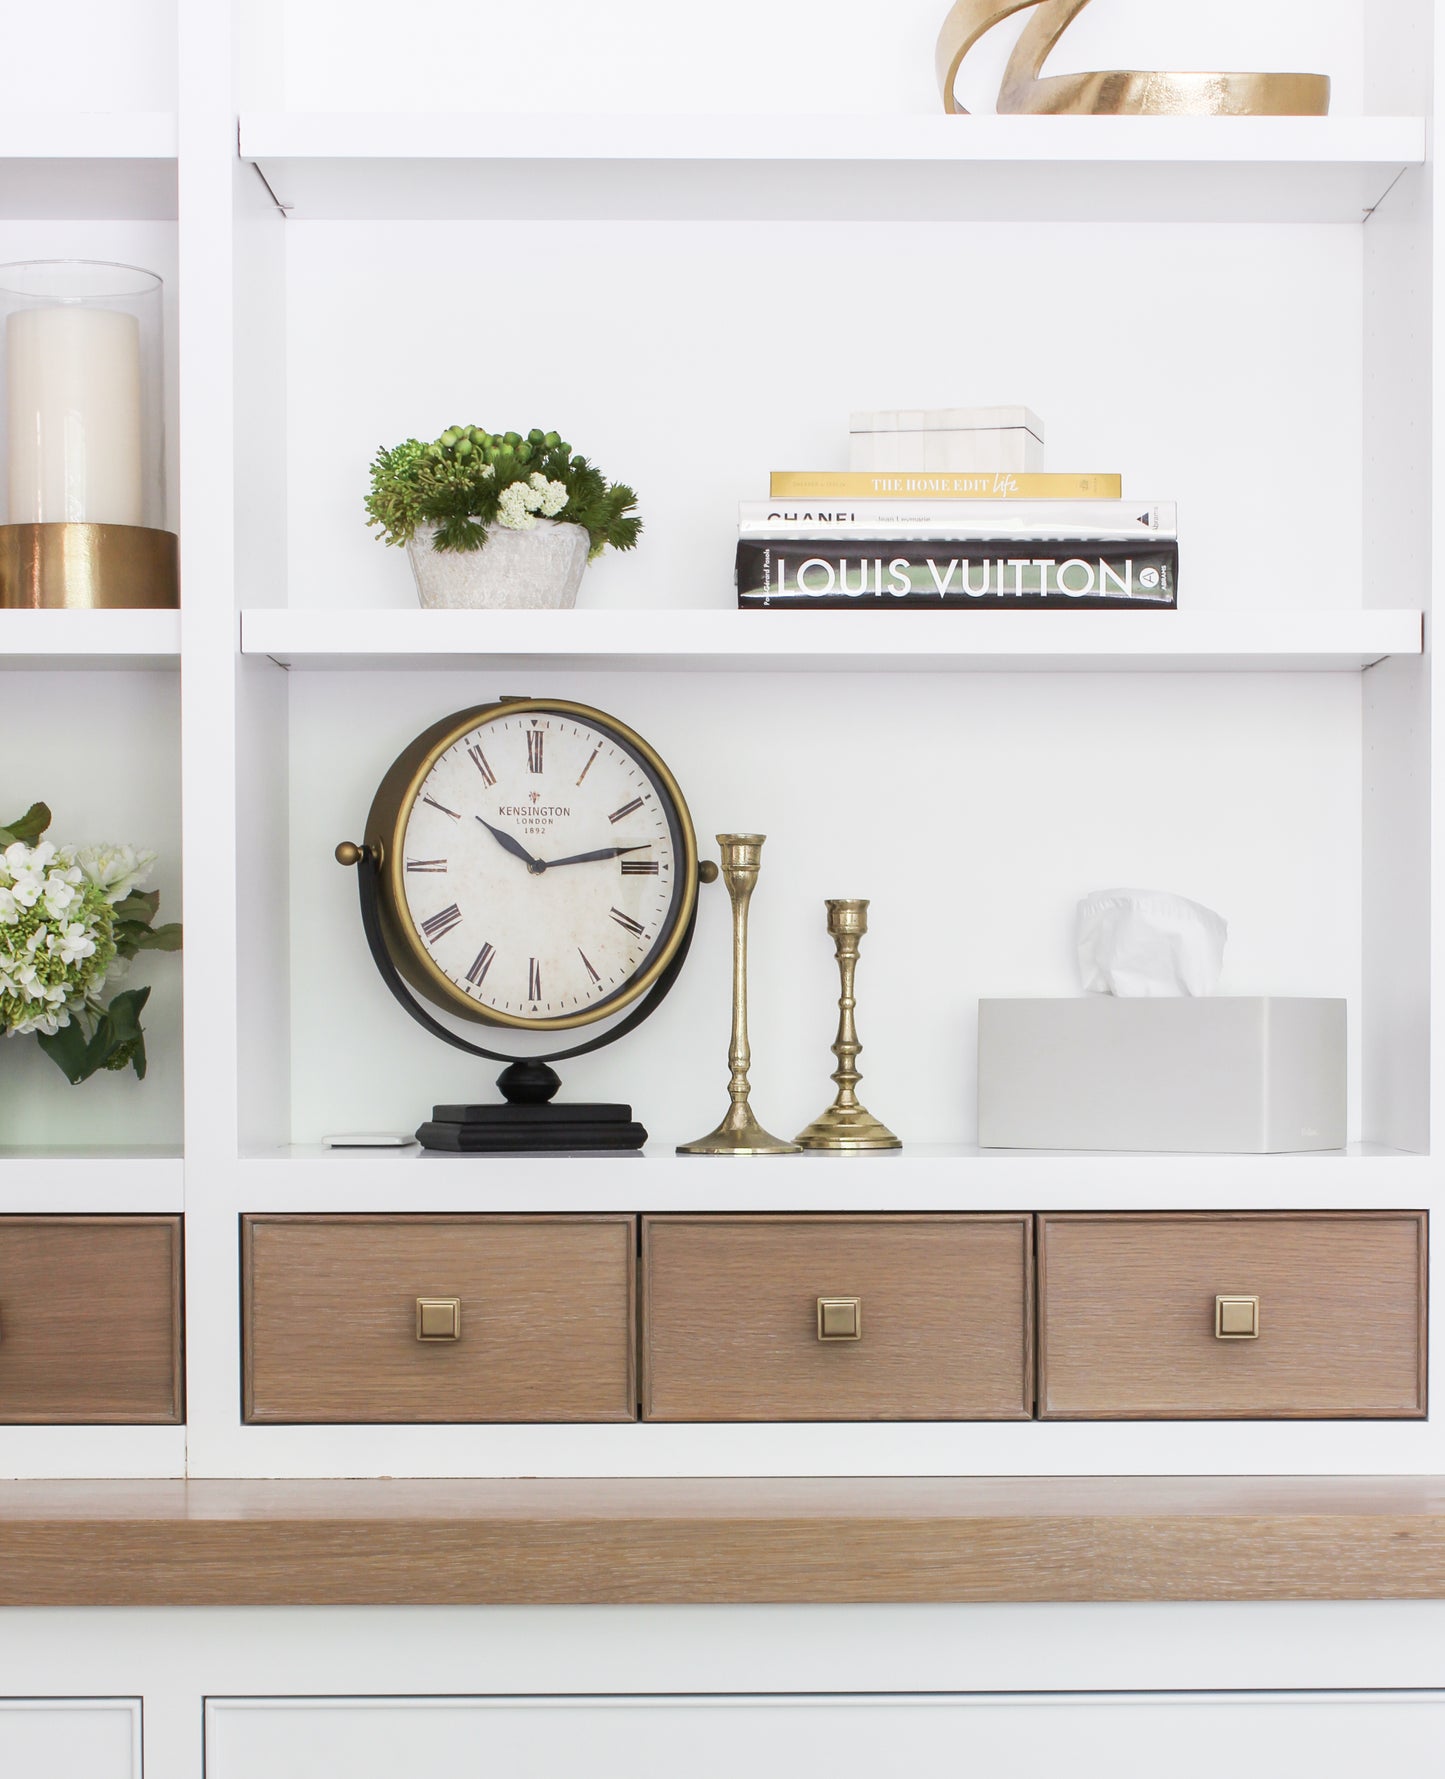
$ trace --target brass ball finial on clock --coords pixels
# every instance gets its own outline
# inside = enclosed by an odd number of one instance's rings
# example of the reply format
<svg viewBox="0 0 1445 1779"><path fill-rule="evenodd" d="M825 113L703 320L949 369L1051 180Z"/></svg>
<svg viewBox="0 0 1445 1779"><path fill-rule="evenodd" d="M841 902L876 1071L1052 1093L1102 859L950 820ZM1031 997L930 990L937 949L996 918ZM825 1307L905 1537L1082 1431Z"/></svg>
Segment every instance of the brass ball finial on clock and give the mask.
<svg viewBox="0 0 1445 1779"><path fill-rule="evenodd" d="M550 1064L590 1052L627 1034L656 1009L675 979L690 946L702 869L688 807L672 774L653 748L625 724L591 707L559 699L509 698L444 717L410 742L385 773L371 806L362 843L344 841L334 849L338 863L357 870L363 925L374 962L393 995L419 1025L455 1048L509 1065L497 1079L505 1104L438 1106L416 1134L424 1146L473 1153L638 1148L647 1136L627 1105L551 1103L561 1082ZM539 1056L511 1055L468 1042L420 1004L486 1026L546 1036L622 1017L587 1041Z"/></svg>

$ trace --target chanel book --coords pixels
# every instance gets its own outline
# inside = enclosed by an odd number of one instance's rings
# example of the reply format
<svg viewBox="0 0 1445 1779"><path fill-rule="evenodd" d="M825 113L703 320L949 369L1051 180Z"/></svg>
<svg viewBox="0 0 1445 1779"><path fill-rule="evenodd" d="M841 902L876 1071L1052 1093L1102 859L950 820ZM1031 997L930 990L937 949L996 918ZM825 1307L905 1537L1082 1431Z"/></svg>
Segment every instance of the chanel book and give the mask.
<svg viewBox="0 0 1445 1779"><path fill-rule="evenodd" d="M1171 609L1176 606L1178 554L1175 542L1141 537L1120 540L1015 538L953 539L866 538L816 535L802 538L741 538L736 551L736 596L741 609L971 609Z"/></svg>
<svg viewBox="0 0 1445 1779"><path fill-rule="evenodd" d="M748 500L739 502L739 528L741 535L811 536L816 532L841 532L864 538L895 535L954 538L991 538L1047 535L1064 541L1082 537L1121 539L1135 536L1175 538L1177 531L1177 508L1175 502L1080 501L1076 500L940 501L871 498L851 501Z"/></svg>

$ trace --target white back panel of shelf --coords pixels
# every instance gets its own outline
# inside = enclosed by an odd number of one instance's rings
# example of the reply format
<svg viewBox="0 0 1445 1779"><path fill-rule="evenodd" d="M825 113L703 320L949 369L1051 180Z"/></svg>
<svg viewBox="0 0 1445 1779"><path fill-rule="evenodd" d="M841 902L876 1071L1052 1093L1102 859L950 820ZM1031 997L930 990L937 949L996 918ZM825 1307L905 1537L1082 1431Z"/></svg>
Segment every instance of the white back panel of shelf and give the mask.
<svg viewBox="0 0 1445 1779"><path fill-rule="evenodd" d="M723 30L706 11L663 0L553 0L543 33L536 15L493 0L419 0L401 33L383 0L355 0L342 31L330 0L288 0L283 25L270 39L284 66L284 104L293 109L657 112L927 112L938 108L932 50L944 9L934 0L899 0L882 10L868 0L817 0L780 8L768 0L735 0ZM1335 109L1345 114L1362 109L1362 0L1278 0L1265 8L1246 0L1223 0L1203 12L1178 0L1114 0L1077 21L1054 59L1051 71L1098 67L1319 69L1333 76ZM990 103L1017 22L1009 23L971 66L965 96L976 108Z"/></svg>
<svg viewBox="0 0 1445 1779"><path fill-rule="evenodd" d="M635 554L605 557L590 569L581 600L589 607L729 606L737 499L765 495L770 468L845 468L851 408L1027 398L1044 416L1052 467L1122 471L1128 497L1180 502L1182 599L1192 608L1359 606L1361 576L1362 231L1358 228L967 226L922 233L910 224L362 225L289 225L288 453L292 465L289 564L293 603L339 607L409 605L415 597L403 555L374 541L361 507L375 447L469 420L497 428L555 427L610 474L637 487L646 530ZM421 282L458 297L427 302L425 329L403 325ZM527 288L531 318L514 328L506 288L515 279ZM1066 321L1053 275L1025 275L1024 268L1071 267ZM499 330L494 351L478 344L491 316ZM575 308L585 285L590 322L579 328Z"/></svg>
<svg viewBox="0 0 1445 1779"><path fill-rule="evenodd" d="M659 747L687 794L706 855L717 831L750 830L770 835L752 915L755 1105L769 1127L792 1132L826 1104L838 981L821 909L824 896L868 894L874 901L859 979L867 1102L912 1141L970 1142L974 1134L974 1018L980 994L1073 994L1078 984L1070 949L1074 901L1089 889L1125 882L1176 889L1220 910L1232 922L1224 992L1339 994L1360 1007L1360 679L1349 675L1099 676L691 676L549 673L515 685L485 674L290 675L290 878L258 881L255 893L291 907L289 958L271 951L260 966L279 992L255 1002L271 1042L286 1036L284 984L289 970L293 1124L267 1140L311 1142L334 1130L412 1128L433 1101L468 1100L488 1087L496 1069L451 1052L406 1021L375 974L360 932L354 879L331 859L336 842L359 835L375 785L405 741L441 715L508 692L574 697L620 715ZM715 1122L724 1104L728 977L726 898L705 890L694 953L664 1009L622 1044L563 1068L572 1098L631 1100L659 1140L687 1140ZM1350 1076L1359 1092L1358 1033Z"/></svg>

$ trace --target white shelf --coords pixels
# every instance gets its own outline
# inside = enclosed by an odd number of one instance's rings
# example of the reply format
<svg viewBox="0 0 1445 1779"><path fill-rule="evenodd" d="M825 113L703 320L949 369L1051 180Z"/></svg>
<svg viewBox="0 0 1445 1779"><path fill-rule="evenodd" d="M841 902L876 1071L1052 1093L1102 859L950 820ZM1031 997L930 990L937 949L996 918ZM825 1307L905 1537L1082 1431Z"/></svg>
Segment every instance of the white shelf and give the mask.
<svg viewBox="0 0 1445 1779"><path fill-rule="evenodd" d="M772 612L644 610L546 612L274 609L251 609L242 614L242 651L293 669L424 668L451 669L543 661L557 668L639 671L767 671L930 672L1023 671L1358 671L1392 655L1418 655L1422 649L1422 614L1412 610L1180 612Z"/></svg>
<svg viewBox="0 0 1445 1779"><path fill-rule="evenodd" d="M1419 117L1237 118L1074 118L917 115L850 117L556 116L246 113L240 121L240 154L258 165L277 199L293 217L306 219L661 218L683 217L864 219L1361 221L1404 170L1426 159L1425 122Z"/></svg>
<svg viewBox="0 0 1445 1779"><path fill-rule="evenodd" d="M0 120L0 219L98 219L174 220L177 213L177 123L173 113L28 113L9 111Z"/></svg>
<svg viewBox="0 0 1445 1779"><path fill-rule="evenodd" d="M181 621L177 610L98 610L56 611L0 610L0 670L176 669L179 665Z"/></svg>
<svg viewBox="0 0 1445 1779"><path fill-rule="evenodd" d="M1135 1155L986 1151L967 1146L911 1146L891 1154L754 1158L679 1157L668 1147L650 1147L639 1155L460 1157L409 1149L365 1151L299 1147L257 1152L241 1162L241 1208L249 1212L710 1212L1061 1209L1413 1208L1430 1201L1431 1158L1367 1144L1320 1154L1259 1156Z"/></svg>
<svg viewBox="0 0 1445 1779"><path fill-rule="evenodd" d="M183 1163L177 1150L159 1147L129 1145L102 1149L0 1148L0 1214L166 1214L182 1212L184 1204Z"/></svg>

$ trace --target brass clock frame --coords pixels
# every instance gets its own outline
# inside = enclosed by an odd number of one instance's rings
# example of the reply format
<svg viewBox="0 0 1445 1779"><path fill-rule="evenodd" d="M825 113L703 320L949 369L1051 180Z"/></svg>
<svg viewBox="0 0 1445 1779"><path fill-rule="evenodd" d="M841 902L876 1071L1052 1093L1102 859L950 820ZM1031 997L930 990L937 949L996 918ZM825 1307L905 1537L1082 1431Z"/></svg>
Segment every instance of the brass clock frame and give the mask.
<svg viewBox="0 0 1445 1779"><path fill-rule="evenodd" d="M688 805L672 773L655 749L627 725L599 709L569 700L522 697L501 699L441 718L409 743L384 775L367 816L364 841L377 866L379 915L388 953L405 982L434 1005L483 1025L545 1034L596 1023L634 1003L656 983L686 940L699 885L699 862L696 835ZM434 963L411 917L405 894L402 842L407 820L429 774L441 756L473 730L502 714L533 713L577 718L613 736L641 759L675 809L681 844L680 895L675 901L672 927L647 967L601 1004L572 1015L538 1019L478 1008Z"/></svg>

